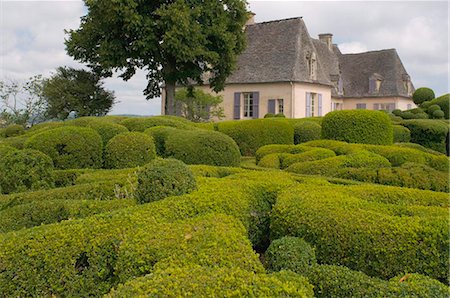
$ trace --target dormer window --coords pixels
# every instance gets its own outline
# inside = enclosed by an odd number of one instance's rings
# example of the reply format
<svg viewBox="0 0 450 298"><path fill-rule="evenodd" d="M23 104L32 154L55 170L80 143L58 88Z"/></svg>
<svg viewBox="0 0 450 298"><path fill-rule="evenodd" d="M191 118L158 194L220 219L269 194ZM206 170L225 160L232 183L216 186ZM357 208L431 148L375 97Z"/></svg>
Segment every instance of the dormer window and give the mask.
<svg viewBox="0 0 450 298"><path fill-rule="evenodd" d="M342 96L343 94L343 83L341 75L337 75L333 74L329 76L334 86L334 88L336 92L339 96Z"/></svg>
<svg viewBox="0 0 450 298"><path fill-rule="evenodd" d="M410 96L412 95L412 91L410 78L409 75L405 74L403 76L403 82L405 93L408 95L406 96Z"/></svg>
<svg viewBox="0 0 450 298"><path fill-rule="evenodd" d="M306 58L307 62L308 70L310 79L315 80L317 79L317 60L315 52L311 52L313 53L308 53Z"/></svg>
<svg viewBox="0 0 450 298"><path fill-rule="evenodd" d="M378 94L380 90L383 81L383 77L380 75L376 73L369 78L369 93L372 94Z"/></svg>

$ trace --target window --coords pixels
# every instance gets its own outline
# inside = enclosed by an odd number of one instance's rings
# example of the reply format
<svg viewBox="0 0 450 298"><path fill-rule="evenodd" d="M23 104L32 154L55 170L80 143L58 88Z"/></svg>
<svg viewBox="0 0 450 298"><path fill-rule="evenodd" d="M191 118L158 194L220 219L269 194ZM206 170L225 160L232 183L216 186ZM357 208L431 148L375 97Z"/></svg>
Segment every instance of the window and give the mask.
<svg viewBox="0 0 450 298"><path fill-rule="evenodd" d="M369 79L369 93L372 94L377 94L380 92L380 88L382 84L382 82L384 78L380 75L376 73L374 73Z"/></svg>
<svg viewBox="0 0 450 298"><path fill-rule="evenodd" d="M284 114L284 99L279 99L277 100L278 104L278 113L280 114Z"/></svg>
<svg viewBox="0 0 450 298"><path fill-rule="evenodd" d="M364 103L359 103L361 104L356 104L356 109L366 109L366 104Z"/></svg>
<svg viewBox="0 0 450 298"><path fill-rule="evenodd" d="M244 118L252 118L253 116L253 93L243 93L244 101Z"/></svg>
<svg viewBox="0 0 450 298"><path fill-rule="evenodd" d="M315 99L316 95L315 93L311 93L311 109L310 116L313 117L315 116Z"/></svg>
<svg viewBox="0 0 450 298"><path fill-rule="evenodd" d="M313 51L312 53L308 53L306 57L309 74L310 79L316 80L317 66L317 60L316 55Z"/></svg>
<svg viewBox="0 0 450 298"><path fill-rule="evenodd" d="M331 110L333 111L338 110L342 110L342 107L340 103L333 102L332 105L332 106Z"/></svg>
<svg viewBox="0 0 450 298"><path fill-rule="evenodd" d="M374 104L374 110L383 110L388 112L392 112L395 108L395 103L378 103Z"/></svg>

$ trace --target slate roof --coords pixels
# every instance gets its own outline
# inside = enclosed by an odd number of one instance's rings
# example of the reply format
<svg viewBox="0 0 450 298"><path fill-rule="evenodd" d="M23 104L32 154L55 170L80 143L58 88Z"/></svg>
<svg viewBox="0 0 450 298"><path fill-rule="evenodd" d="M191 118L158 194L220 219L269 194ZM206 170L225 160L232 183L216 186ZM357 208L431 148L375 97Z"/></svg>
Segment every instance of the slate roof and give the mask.
<svg viewBox="0 0 450 298"><path fill-rule="evenodd" d="M339 62L342 75L344 90L344 97L358 97L381 96L402 96L409 97L404 85L404 80L408 75L395 49L387 49L385 50L373 51L356 54L344 54L339 55ZM370 94L369 89L369 79L372 77L383 80L377 94Z"/></svg>
<svg viewBox="0 0 450 298"><path fill-rule="evenodd" d="M398 55L394 49L369 52L358 54L341 54L337 46L333 44L331 52L326 43L318 39L311 38L302 17L253 24L246 27L247 43L247 48L238 58L237 68L227 80L226 84L241 83L297 82L313 83L331 86L332 96L338 97L337 88L338 78L342 79L344 93L343 97L394 96L408 96L404 86L403 80L407 74ZM307 55L313 52L317 54L317 75L315 80L310 79L307 64ZM369 94L369 78L377 73L383 80L379 92L375 94Z"/></svg>

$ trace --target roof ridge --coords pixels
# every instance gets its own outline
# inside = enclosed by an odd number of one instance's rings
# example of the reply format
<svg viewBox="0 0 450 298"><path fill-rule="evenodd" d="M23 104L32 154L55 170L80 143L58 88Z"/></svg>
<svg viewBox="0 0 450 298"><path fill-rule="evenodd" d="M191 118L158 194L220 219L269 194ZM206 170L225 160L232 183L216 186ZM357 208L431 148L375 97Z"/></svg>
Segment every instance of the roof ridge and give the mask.
<svg viewBox="0 0 450 298"><path fill-rule="evenodd" d="M390 48L388 49L374 50L358 53L351 53L341 54L345 56L348 55L358 55L374 53L381 52L388 52L392 51L397 52L395 48Z"/></svg>
<svg viewBox="0 0 450 298"><path fill-rule="evenodd" d="M255 24L250 24L249 26L261 25L273 23L287 21L298 19L302 19L304 17L290 17L292 18L287 18L283 19L273 20L261 22L253 23Z"/></svg>

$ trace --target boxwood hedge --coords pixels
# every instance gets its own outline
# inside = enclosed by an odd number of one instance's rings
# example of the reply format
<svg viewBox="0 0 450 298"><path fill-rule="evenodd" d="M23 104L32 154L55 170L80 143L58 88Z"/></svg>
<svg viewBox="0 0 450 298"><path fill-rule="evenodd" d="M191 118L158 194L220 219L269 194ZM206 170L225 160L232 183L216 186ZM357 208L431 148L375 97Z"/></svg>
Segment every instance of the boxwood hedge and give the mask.
<svg viewBox="0 0 450 298"><path fill-rule="evenodd" d="M134 131L143 132L147 129L151 127L158 126L169 126L178 128L191 129L195 128L193 123L183 118L178 117L174 116L154 116L150 117L146 117L128 118L121 121L118 123L128 128L129 131Z"/></svg>
<svg viewBox="0 0 450 298"><path fill-rule="evenodd" d="M408 128L405 127L401 125L393 125L394 141L394 143L406 143L410 142L411 138L411 134Z"/></svg>
<svg viewBox="0 0 450 298"><path fill-rule="evenodd" d="M448 277L449 231L447 210L440 207L429 207L410 205L399 205L366 200L367 195L361 195L357 193L349 193L346 186L322 186L318 185L313 188L308 185L300 185L292 188L280 194L272 212L271 223L271 231L273 239L288 236L302 237L316 247L317 259L319 263L344 265L352 269L361 271L369 275L386 279L406 271L420 273L445 282ZM389 196L388 190L380 186L385 195Z"/></svg>
<svg viewBox="0 0 450 298"><path fill-rule="evenodd" d="M375 144L388 145L393 143L393 131L392 124L388 115L385 113L379 111L361 110L345 110L341 111L334 111L327 114L322 121L322 138L336 140L345 141L351 143L358 143Z"/></svg>
<svg viewBox="0 0 450 298"><path fill-rule="evenodd" d="M446 94L444 95L443 95L430 101L430 105L436 104L436 105L440 106L441 109L444 113L444 117L445 119L449 119L449 115L450 99L450 94Z"/></svg>
<svg viewBox="0 0 450 298"><path fill-rule="evenodd" d="M259 119L239 121L230 121L220 122L218 125L218 131L224 133L233 138L238 145L242 155L247 156L253 156L260 147L270 144L293 144L294 138L294 131L291 125L282 120L274 120L269 118L267 119Z"/></svg>
<svg viewBox="0 0 450 298"><path fill-rule="evenodd" d="M294 144L298 144L314 140L320 139L321 137L321 127L318 123L310 121L301 121L303 122L298 122L294 124Z"/></svg>
<svg viewBox="0 0 450 298"><path fill-rule="evenodd" d="M104 161L106 168L127 168L139 166L146 164L156 157L156 152L153 138L143 133L137 132L128 132L119 134L110 139L105 148Z"/></svg>
<svg viewBox="0 0 450 298"><path fill-rule="evenodd" d="M102 140L99 134L91 128L68 126L66 127L61 127L41 132L30 137L25 143L25 147L41 151L51 157L55 167L60 169L83 168L100 168L102 164Z"/></svg>
<svg viewBox="0 0 450 298"><path fill-rule="evenodd" d="M445 154L446 152L446 138L449 132L449 126L446 122L439 120L422 120L419 119L415 120L406 120L401 123L410 130L411 134L411 142L419 144L423 146Z"/></svg>
<svg viewBox="0 0 450 298"><path fill-rule="evenodd" d="M240 154L239 149L234 140L225 134L219 132L203 130L177 130L168 132L165 142L165 156L176 158L188 164L203 164L221 166L238 166L240 162Z"/></svg>
<svg viewBox="0 0 450 298"><path fill-rule="evenodd" d="M144 133L149 135L153 138L155 145L156 150L156 154L161 157L166 157L165 141L166 141L168 135L172 132L177 130L176 128L168 126L154 126L145 130Z"/></svg>

